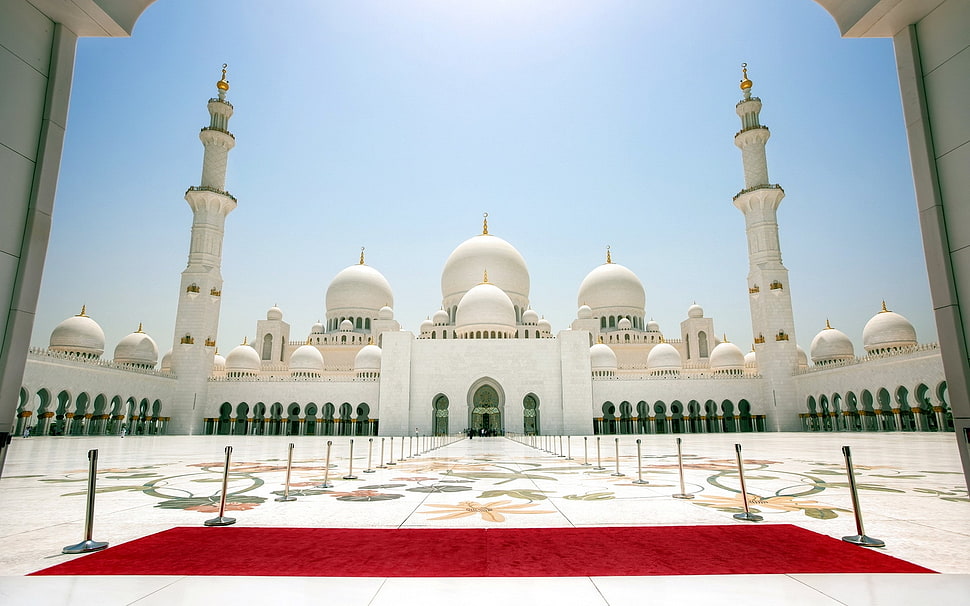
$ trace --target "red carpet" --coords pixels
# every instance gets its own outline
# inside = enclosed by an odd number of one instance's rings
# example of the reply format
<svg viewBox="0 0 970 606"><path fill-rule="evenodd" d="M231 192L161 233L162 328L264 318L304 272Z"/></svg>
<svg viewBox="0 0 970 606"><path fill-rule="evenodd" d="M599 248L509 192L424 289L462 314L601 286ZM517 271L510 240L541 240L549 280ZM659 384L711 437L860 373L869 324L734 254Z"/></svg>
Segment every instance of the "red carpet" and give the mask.
<svg viewBox="0 0 970 606"><path fill-rule="evenodd" d="M165 575L377 577L525 577L826 573L924 573L933 571L880 553L790 525L734 525L716 526L453 529L335 529L315 528L179 527L115 546L33 573L37 575Z"/></svg>

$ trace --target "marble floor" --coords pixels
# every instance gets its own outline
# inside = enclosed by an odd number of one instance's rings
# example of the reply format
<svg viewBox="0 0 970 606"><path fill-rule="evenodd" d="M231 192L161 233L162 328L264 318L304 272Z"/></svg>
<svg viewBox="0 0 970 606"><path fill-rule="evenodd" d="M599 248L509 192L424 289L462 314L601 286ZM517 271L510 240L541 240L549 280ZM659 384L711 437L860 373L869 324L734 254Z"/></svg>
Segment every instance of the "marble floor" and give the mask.
<svg viewBox="0 0 970 606"><path fill-rule="evenodd" d="M0 485L0 604L187 604L218 603L387 605L477 603L618 605L657 601L699 604L753 599L766 604L907 604L928 599L970 605L970 505L953 434L723 434L682 436L685 488L693 500L671 499L680 488L674 435L601 437L580 437L545 439L533 446L503 438L460 440L438 447L428 439L393 440L393 466L377 467L391 460L390 438L355 438L351 470L350 437L113 437L16 439L10 448ZM856 534L841 447L851 445L867 534L887 542L882 552L945 573L940 575L789 575L527 578L126 577L29 577L24 575L76 557L61 554L61 548L83 539L88 450L98 449L99 461L94 539L115 545L173 527L200 525L217 514L226 445L233 447L226 511L244 526L381 527L554 527L604 525L742 524L731 517L742 507L734 444L742 443L750 507L771 523L789 523L835 537ZM289 443L294 444L290 493L297 501L281 502ZM329 471L324 464L328 440L333 442ZM333 488L319 488L326 475Z"/></svg>

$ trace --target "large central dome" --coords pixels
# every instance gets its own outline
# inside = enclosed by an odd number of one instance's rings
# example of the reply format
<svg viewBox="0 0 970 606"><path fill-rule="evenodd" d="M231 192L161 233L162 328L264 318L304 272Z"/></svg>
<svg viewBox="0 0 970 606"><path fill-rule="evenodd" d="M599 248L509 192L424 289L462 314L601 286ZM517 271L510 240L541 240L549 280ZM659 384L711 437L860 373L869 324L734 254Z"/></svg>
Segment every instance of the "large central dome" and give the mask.
<svg viewBox="0 0 970 606"><path fill-rule="evenodd" d="M530 277L524 258L511 244L499 237L484 233L466 240L453 251L445 263L441 280L443 307L449 309L456 306L465 293L481 283L483 274L487 270L489 283L503 290L520 310L527 309L530 286Z"/></svg>
<svg viewBox="0 0 970 606"><path fill-rule="evenodd" d="M382 274L370 266L361 263L346 268L337 274L330 284L326 293L327 318L332 318L357 313L376 318L379 310L385 306L393 306L393 296L390 285Z"/></svg>

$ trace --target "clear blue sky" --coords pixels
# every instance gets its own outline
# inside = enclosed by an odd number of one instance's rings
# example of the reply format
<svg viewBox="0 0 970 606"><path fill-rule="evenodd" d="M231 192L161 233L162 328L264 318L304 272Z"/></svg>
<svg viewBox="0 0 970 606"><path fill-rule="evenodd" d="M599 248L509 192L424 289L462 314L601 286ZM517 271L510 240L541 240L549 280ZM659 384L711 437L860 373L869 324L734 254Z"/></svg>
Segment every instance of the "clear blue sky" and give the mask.
<svg viewBox="0 0 970 606"><path fill-rule="evenodd" d="M385 275L394 289L396 318L410 331L441 305L440 271L453 248L480 231L482 212L489 212L490 231L516 245L530 267L532 307L561 331L575 318L578 285L612 247L613 259L637 273L646 288L646 314L674 338L691 302L702 304L718 330L746 350L752 339L746 287L747 257L743 218L730 201L743 184L740 152L733 146L741 62L747 62L772 136L768 146L769 174L788 194L779 212L784 260L790 272L798 342L806 349L827 318L852 338L860 356L862 327L884 300L914 323L922 343L936 340L890 39L842 40L829 14L809 0L471 0L299 1L159 0L144 13L130 39L81 39L51 239L32 343L45 347L52 327L85 305L106 332L108 359L119 339L142 323L164 352L171 347L180 275L186 263L191 215L182 193L200 181L202 148L197 136L222 63L228 62L237 146L230 154L227 187L240 201L227 221L223 263L224 289L218 343L223 354L255 332L255 324L274 303L282 308L296 341L325 316L324 294L331 279L367 246L367 262Z"/></svg>

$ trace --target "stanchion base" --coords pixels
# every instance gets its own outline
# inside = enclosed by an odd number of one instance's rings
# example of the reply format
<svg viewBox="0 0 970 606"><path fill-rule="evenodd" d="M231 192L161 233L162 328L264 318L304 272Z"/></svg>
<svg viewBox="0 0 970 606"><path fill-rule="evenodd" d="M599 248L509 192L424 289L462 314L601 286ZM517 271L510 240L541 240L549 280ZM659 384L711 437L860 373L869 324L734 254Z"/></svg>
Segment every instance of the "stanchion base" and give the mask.
<svg viewBox="0 0 970 606"><path fill-rule="evenodd" d="M393 462L389 462L385 465L390 466L396 466L397 463Z"/></svg>
<svg viewBox="0 0 970 606"><path fill-rule="evenodd" d="M732 518L744 521L749 521L756 522L761 521L765 518L759 515L746 512L741 512L743 513L734 514Z"/></svg>
<svg viewBox="0 0 970 606"><path fill-rule="evenodd" d="M297 500L297 498L293 496L282 496L276 498L275 501L280 502L288 502Z"/></svg>
<svg viewBox="0 0 970 606"><path fill-rule="evenodd" d="M566 460L574 460L574 458L572 457L566 457Z"/></svg>
<svg viewBox="0 0 970 606"><path fill-rule="evenodd" d="M67 554L76 554L85 553L103 550L108 547L108 542L101 542L90 540L86 540L74 545L67 546L62 549L62 553Z"/></svg>
<svg viewBox="0 0 970 606"><path fill-rule="evenodd" d="M376 469L385 469L388 467L385 465L380 465L376 466Z"/></svg>
<svg viewBox="0 0 970 606"><path fill-rule="evenodd" d="M236 519L231 517L220 516L220 517L213 518L205 521L204 524L206 526L226 526L231 525L236 523Z"/></svg>
<svg viewBox="0 0 970 606"><path fill-rule="evenodd" d="M371 473L375 473L377 471L374 469L367 469L362 472L363 473L367 473L367 474Z"/></svg>
<svg viewBox="0 0 970 606"><path fill-rule="evenodd" d="M585 466L589 466L592 464L588 463L583 463L579 465Z"/></svg>
<svg viewBox="0 0 970 606"><path fill-rule="evenodd" d="M673 493L672 498L679 499L693 499L695 495L683 493L677 493L679 494L674 494Z"/></svg>
<svg viewBox="0 0 970 606"><path fill-rule="evenodd" d="M323 482L313 487L318 488L333 488L334 486L332 483L328 482Z"/></svg>
<svg viewBox="0 0 970 606"><path fill-rule="evenodd" d="M635 480L631 483L643 485L650 483L648 481L637 479L639 480Z"/></svg>
<svg viewBox="0 0 970 606"><path fill-rule="evenodd" d="M885 542L879 539L877 539L864 535L854 535L842 537L843 541L862 546L869 547L885 547Z"/></svg>
<svg viewBox="0 0 970 606"><path fill-rule="evenodd" d="M616 472L612 473L611 472L610 476L618 477L625 476L625 474Z"/></svg>
<svg viewBox="0 0 970 606"><path fill-rule="evenodd" d="M607 468L599 466L597 467L593 467L593 470L599 471L604 470L608 469Z"/></svg>
<svg viewBox="0 0 970 606"><path fill-rule="evenodd" d="M358 479L358 476L353 475L349 475L347 476L343 476L342 479L349 480L353 480Z"/></svg>

